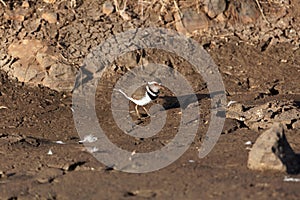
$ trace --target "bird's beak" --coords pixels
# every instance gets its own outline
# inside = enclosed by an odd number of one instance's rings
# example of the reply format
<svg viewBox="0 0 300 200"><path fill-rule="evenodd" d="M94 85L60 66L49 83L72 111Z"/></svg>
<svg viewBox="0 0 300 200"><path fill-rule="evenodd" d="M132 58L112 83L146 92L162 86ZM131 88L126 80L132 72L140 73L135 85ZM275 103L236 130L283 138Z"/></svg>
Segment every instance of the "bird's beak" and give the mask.
<svg viewBox="0 0 300 200"><path fill-rule="evenodd" d="M163 87L161 83L158 83L157 85L161 90Z"/></svg>

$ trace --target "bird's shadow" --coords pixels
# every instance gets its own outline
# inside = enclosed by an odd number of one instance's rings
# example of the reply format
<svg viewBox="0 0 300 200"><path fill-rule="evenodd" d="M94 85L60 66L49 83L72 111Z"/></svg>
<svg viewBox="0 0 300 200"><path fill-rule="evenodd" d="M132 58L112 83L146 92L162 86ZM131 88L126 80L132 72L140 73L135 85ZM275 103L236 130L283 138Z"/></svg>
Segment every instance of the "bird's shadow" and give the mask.
<svg viewBox="0 0 300 200"><path fill-rule="evenodd" d="M187 107L191 104L199 101L205 98L211 98L216 95L224 94L225 95L224 91L219 91L208 94L191 94L180 96L161 96L158 98L163 99L163 103L162 105L166 111L167 110L177 108L181 108L185 109Z"/></svg>

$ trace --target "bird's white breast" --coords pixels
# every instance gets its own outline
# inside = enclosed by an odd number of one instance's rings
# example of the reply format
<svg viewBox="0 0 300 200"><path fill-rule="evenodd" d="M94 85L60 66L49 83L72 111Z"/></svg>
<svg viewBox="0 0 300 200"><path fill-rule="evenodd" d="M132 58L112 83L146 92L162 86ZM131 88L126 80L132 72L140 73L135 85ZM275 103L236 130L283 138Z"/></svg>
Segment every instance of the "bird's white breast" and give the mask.
<svg viewBox="0 0 300 200"><path fill-rule="evenodd" d="M142 106L146 105L152 101L148 94L147 95L147 91L144 96L145 97L143 97L140 99L132 99L132 103L133 102L138 105L141 106Z"/></svg>

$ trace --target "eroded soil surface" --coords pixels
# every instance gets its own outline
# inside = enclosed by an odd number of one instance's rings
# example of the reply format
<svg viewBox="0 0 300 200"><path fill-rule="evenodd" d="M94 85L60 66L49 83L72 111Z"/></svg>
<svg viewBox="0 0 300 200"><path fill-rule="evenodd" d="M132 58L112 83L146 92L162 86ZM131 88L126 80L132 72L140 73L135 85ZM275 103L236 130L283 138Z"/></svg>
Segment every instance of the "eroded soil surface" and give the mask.
<svg viewBox="0 0 300 200"><path fill-rule="evenodd" d="M98 86L96 96L96 112L100 123L108 138L116 145L131 152L148 152L162 148L176 135L177 127L180 121L180 108L171 105L167 111L167 124L160 133L150 138L136 139L122 133L115 123L110 109L112 89L119 78L134 67L144 61L163 64L175 69L185 76L198 96L200 116L197 122L199 126L196 137L188 150L176 161L167 167L150 173L134 174L114 170L113 166L106 166L101 163L80 144L80 138L74 125L72 107L72 93L68 91L56 91L36 83L25 83L12 77L14 71L13 65L18 59L8 54L8 47L14 42L25 39L36 39L48 43L60 56L59 61L75 69L79 68L90 51L110 36L133 28L154 26L181 30L175 19L179 11L185 12L189 10L204 13L205 9L193 1L177 1L176 6L173 1L145 1L143 12L136 1L128 1L126 15L122 15L114 8L111 13L103 14L103 1L80 0L79 1L3 1L0 5L1 62L0 85L0 157L0 199L235 199L300 199L299 182L284 182L285 177L300 178L299 174L290 175L285 173L269 171L262 172L248 170L247 165L249 146L244 143L249 141L253 143L263 130L254 130L234 118L226 119L222 134L212 151L203 159L198 158L198 152L210 122L210 101L206 85L200 75L194 72L189 63L178 56L165 52L148 49L127 54L120 58L107 70ZM299 38L300 6L296 0L286 1L258 1L263 13L257 6L256 1L241 1L243 9L254 7L257 11L241 13L237 1L228 1L222 16L217 19L206 13L207 26L199 26L199 30L188 34L205 48L219 68L226 90L227 100L253 107L276 101L292 101L294 106L300 107L300 57ZM300 132L298 115L286 128L287 138L295 152L300 152ZM155 103L166 104L164 96L173 96L167 89ZM147 125L150 119L138 120L132 112L132 120L141 125ZM188 19L182 21L188 31Z"/></svg>

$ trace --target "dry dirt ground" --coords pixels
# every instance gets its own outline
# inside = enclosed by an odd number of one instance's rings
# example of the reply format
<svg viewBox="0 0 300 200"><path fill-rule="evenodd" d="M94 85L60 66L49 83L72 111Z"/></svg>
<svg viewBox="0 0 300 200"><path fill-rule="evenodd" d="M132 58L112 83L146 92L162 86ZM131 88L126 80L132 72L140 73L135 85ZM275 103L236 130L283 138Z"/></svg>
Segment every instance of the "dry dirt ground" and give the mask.
<svg viewBox="0 0 300 200"><path fill-rule="evenodd" d="M74 125L72 109L72 94L68 92L57 92L41 85L35 86L15 80L2 70L0 75L0 106L4 106L0 111L0 199L169 199L300 199L300 182L284 182L284 177L300 178L298 174L290 175L285 173L268 171L262 172L247 169L248 150L245 142L249 141L253 143L263 130L253 131L232 119L227 119L221 136L212 151L204 159L199 159L198 151L208 126L210 117L210 100L206 97L199 99L201 114L198 131L194 141L189 149L175 162L163 169L148 173L132 174L118 171L101 163L84 149ZM257 7L259 15L259 19L230 17L230 10L240 1L227 1L226 15L229 19L228 24L220 25L214 30L209 19L209 27L204 27L202 32L193 33L191 37L203 45L218 66L224 82L228 100L233 100L249 105L258 105L271 100L292 100L300 107L300 57L299 38L300 6L296 0L286 1L258 1L264 10L264 17ZM101 12L104 1L59 1L25 1L4 1L6 7L0 3L1 59L5 59L8 47L12 42L23 39L37 39L45 41L52 45L70 65L78 68L89 51L111 35L136 27L156 26L176 29L172 13L186 9L193 9L197 7L196 1L179 1L176 6L170 1L146 1L142 19L141 12L135 1L129 1L127 11L130 19L126 21L116 10L107 16ZM114 123L110 109L110 100L111 88L102 86L114 86L115 81L128 69L121 59L108 74L116 73L112 78L103 79L99 85L96 97L96 109L99 122L111 140L117 145L129 151L146 152L161 148L176 134L174 127L179 121L179 108L168 109L168 123L160 134L147 139L137 140L123 134ZM188 62L168 53L151 50L145 50L142 57L153 62L173 66L187 78L197 94L207 94L207 89L201 78L192 72ZM300 152L300 129L288 129L286 133L289 142L296 152ZM45 10L57 14L57 23L50 23L40 17ZM274 24L265 29L265 18ZM283 10L283 14L278 12L277 8ZM271 17L278 13L276 20ZM148 118L141 122L147 124ZM61 140L64 144L56 143ZM49 155L49 149L53 154Z"/></svg>

